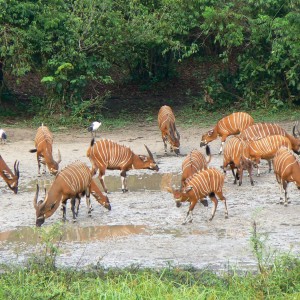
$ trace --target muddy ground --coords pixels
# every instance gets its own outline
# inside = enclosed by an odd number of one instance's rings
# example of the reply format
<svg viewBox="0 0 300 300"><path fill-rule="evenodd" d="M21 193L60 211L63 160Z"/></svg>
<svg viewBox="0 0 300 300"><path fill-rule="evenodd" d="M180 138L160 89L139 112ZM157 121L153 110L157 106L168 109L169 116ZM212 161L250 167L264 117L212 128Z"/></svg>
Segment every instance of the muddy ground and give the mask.
<svg viewBox="0 0 300 300"><path fill-rule="evenodd" d="M128 172L128 193L121 193L121 182L118 171L108 171L105 179L110 191L108 195L113 210L107 211L92 198L94 210L91 217L87 216L85 201L82 202L77 223L73 224L69 205L67 211L68 222L63 226L65 234L60 245L61 252L57 259L57 263L62 266L82 267L98 263L106 267L122 267L134 264L145 267L163 267L167 265L180 266L209 267L217 269L226 269L228 265L240 268L255 268L256 264L250 241L253 221L257 222L257 231L267 237L266 245L270 247L268 251L300 253L300 215L299 191L291 184L289 188L291 202L287 208L278 204L279 190L273 172L269 174L266 162L262 163L262 177L254 177L255 185L251 187L248 176L244 176L243 186L234 186L231 171L226 174L224 193L227 198L229 218L224 219L224 204L220 202L213 222L207 222L211 209L211 202L208 209L199 204L195 207L193 224L181 225L188 209L187 203L180 208L176 207L171 194L165 191L167 184L179 185L181 165L185 155L195 148L199 148L200 136L210 128L185 128L178 126L181 136L181 156L177 157L172 154L164 155L163 146L157 124L153 122L120 129L106 130L100 128L98 135L129 146L136 154L146 154L145 143L157 157L160 169L157 173L146 170L133 170ZM50 184L53 179L49 174L41 178L37 178L37 169L36 156L28 151L34 147L35 130L7 128L8 140L7 145L0 145L0 153L11 168L17 158L20 162L20 175L19 192L16 196L7 187L3 180L0 180L0 204L1 208L0 221L0 263L22 262L32 253L37 253L36 237L32 229L35 225L35 212L32 202L34 196L36 182ZM80 160L90 165L86 153L91 138L86 129L69 131L62 127L58 132L54 132L54 155L60 149L62 157L62 167L76 160ZM220 146L220 139L210 143L213 155L211 166L220 168L223 158L217 154ZM62 214L59 208L52 217L46 220L45 227L60 221ZM292 123L285 123L281 126L291 132Z"/></svg>

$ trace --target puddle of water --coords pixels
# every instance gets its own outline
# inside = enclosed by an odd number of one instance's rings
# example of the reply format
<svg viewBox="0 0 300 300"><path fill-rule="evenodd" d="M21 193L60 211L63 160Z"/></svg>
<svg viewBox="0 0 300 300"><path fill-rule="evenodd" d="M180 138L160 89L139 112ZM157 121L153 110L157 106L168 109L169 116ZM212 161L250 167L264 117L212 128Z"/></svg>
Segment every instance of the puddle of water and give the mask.
<svg viewBox="0 0 300 300"><path fill-rule="evenodd" d="M181 174L175 173L156 173L137 175L130 175L130 172L127 176L127 184L129 191L135 192L136 191L161 191L165 190L167 186L171 186L172 184L176 184L180 183ZM113 176L109 175L105 177L105 182L109 191L111 192L120 191L121 189L121 176ZM25 192L36 192L36 187L37 181L33 180L28 183L27 186L22 189ZM50 179L39 179L38 182L41 187L46 187L47 191L52 183L54 179ZM100 184L98 178L95 179L100 187ZM43 193L43 191L40 192Z"/></svg>
<svg viewBox="0 0 300 300"><path fill-rule="evenodd" d="M111 239L130 235L145 234L146 232L146 226L140 225L114 225L110 226L108 225L106 226L83 227L73 226L65 226L63 229L63 233L61 241L66 242L84 242L89 241L89 242L102 240L107 239ZM30 227L24 227L14 230L8 231L0 233L0 242L13 243L24 243L28 244L35 245L40 242L39 233L37 229Z"/></svg>

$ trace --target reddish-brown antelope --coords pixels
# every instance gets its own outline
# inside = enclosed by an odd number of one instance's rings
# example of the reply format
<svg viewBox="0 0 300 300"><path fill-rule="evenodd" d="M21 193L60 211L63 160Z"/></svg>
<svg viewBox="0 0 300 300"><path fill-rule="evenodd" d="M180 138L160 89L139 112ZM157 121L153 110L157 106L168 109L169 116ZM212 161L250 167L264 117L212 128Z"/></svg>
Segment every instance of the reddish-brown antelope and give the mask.
<svg viewBox="0 0 300 300"><path fill-rule="evenodd" d="M200 147L204 146L214 140L219 136L221 137L221 146L219 152L220 155L223 151L223 147L227 137L231 135L235 135L238 134L246 128L253 124L254 124L254 120L248 113L242 112L237 112L229 115L225 117L218 121L215 127L202 136L200 144Z"/></svg>
<svg viewBox="0 0 300 300"><path fill-rule="evenodd" d="M91 171L86 164L79 161L76 161L66 167L58 173L47 193L45 192L45 199L38 201L39 185L37 185L36 195L35 196L33 202L36 212L36 226L41 226L45 221L48 218L56 211L61 203L63 206L63 220L66 220L66 204L68 199L71 199L71 206L74 222L76 219L76 213L75 208L80 199L80 197L86 195L86 198L89 215L91 213L90 194L90 187L92 179Z"/></svg>
<svg viewBox="0 0 300 300"><path fill-rule="evenodd" d="M160 109L158 113L158 124L161 132L162 138L164 145L164 150L166 154L167 152L167 143L171 144L170 145L170 150L176 152L174 153L178 155L180 152L179 148L180 146L180 135L177 129L176 130L175 120L175 116L170 106L165 105L160 108Z"/></svg>
<svg viewBox="0 0 300 300"><path fill-rule="evenodd" d="M299 158L294 155L292 151L285 147L281 147L276 153L273 164L274 164L274 171L276 178L277 182L279 183L281 192L284 190L284 205L287 206L288 204L288 198L287 191L288 183L292 182L296 185L299 190L300 188L300 162ZM280 199L281 204L283 199L281 197Z"/></svg>
<svg viewBox="0 0 300 300"><path fill-rule="evenodd" d="M33 153L37 153L38 170L38 174L40 177L40 172L41 164L46 165L47 165L48 168L51 174L56 175L58 171L59 167L59 163L61 162L61 157L59 149L58 152L58 159L56 162L53 158L52 151L53 140L53 136L49 129L45 126L42 124L38 129L35 138L35 149L31 149L30 152Z"/></svg>
<svg viewBox="0 0 300 300"><path fill-rule="evenodd" d="M0 175L4 180L10 189L16 194L17 194L18 190L19 170L19 162L16 160L14 164L14 173L12 172L3 159L1 155L0 156Z"/></svg>
<svg viewBox="0 0 300 300"><path fill-rule="evenodd" d="M271 135L273 136L268 136L254 141L248 142L249 152L249 156L253 162L254 161L257 165L259 164L261 159L266 159L269 163L269 173L271 170L271 161L274 157L279 148L283 146L288 147L286 148L291 149L292 147L290 140L286 137L279 135ZM259 167L258 169L258 176L259 174Z"/></svg>
<svg viewBox="0 0 300 300"><path fill-rule="evenodd" d="M201 170L206 169L207 169L208 165L211 160L211 154L209 146L207 146L206 149L206 154L209 158L205 158L205 157L199 150L195 149L190 152L185 158L182 163L181 187L184 187L185 183L185 181L195 173Z"/></svg>
<svg viewBox="0 0 300 300"><path fill-rule="evenodd" d="M297 124L299 123L295 123L292 131L293 135L288 134L282 127L277 124L269 123L257 123L255 124L250 126L241 132L240 137L245 140L248 141L258 140L265 137L273 135L281 135L286 137L290 140L292 147L293 151L298 154L300 153L300 135ZM297 128L298 133L297 135L296 130Z"/></svg>
<svg viewBox="0 0 300 300"><path fill-rule="evenodd" d="M241 186L243 175L243 170L247 170L249 174L251 184L253 187L254 183L252 176L253 163L249 157L249 150L247 142L240 138L235 136L229 139L225 146L224 150L223 165L222 167L225 173L228 165L229 165L232 171L234 178L234 184L236 184L238 179ZM234 169L237 169L235 174Z"/></svg>
<svg viewBox="0 0 300 300"><path fill-rule="evenodd" d="M131 169L148 169L158 171L159 169L155 161L151 152L145 144L145 147L149 156L142 155L138 155L134 154L130 148L123 145L120 145L110 140L102 139L96 142L92 138L91 144L87 151L87 156L90 160L93 166L94 175L99 169L99 179L104 190L107 194L108 191L103 178L106 170L121 170L122 191L127 193L127 183L126 172Z"/></svg>
<svg viewBox="0 0 300 300"><path fill-rule="evenodd" d="M189 201L190 203L189 209L186 217L183 223L192 222L193 218L193 210L198 201L203 199L208 195L213 203L212 213L209 221L213 220L218 204L218 200L216 196L224 202L225 210L225 218L228 218L228 213L226 199L224 196L222 191L224 183L224 179L225 175L221 173L221 172L214 168L210 168L198 172L188 179L185 187L180 189L176 189L168 188L168 191L172 193L176 202L177 207L181 207L181 202Z"/></svg>

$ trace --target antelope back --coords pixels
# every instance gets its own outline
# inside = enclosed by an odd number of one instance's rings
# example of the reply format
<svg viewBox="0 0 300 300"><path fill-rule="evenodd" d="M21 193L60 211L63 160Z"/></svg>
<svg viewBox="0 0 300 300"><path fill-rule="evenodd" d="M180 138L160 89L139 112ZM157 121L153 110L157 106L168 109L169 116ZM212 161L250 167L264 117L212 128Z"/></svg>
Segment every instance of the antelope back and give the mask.
<svg viewBox="0 0 300 300"><path fill-rule="evenodd" d="M191 176L195 173L201 170L206 169L207 169L208 164L205 157L199 150L195 149L194 149L186 156L182 163L182 181L186 180L187 178Z"/></svg>
<svg viewBox="0 0 300 300"><path fill-rule="evenodd" d="M7 165L3 159L1 155L0 156L0 175L4 180L7 184L10 189L16 194L18 190L19 169L19 162L16 160L14 164L14 174L11 170Z"/></svg>
<svg viewBox="0 0 300 300"><path fill-rule="evenodd" d="M217 124L217 130L219 135L223 135L225 134L230 135L234 135L239 133L245 129L253 124L254 124L254 120L248 113L242 112L237 112L229 115L221 119Z"/></svg>
<svg viewBox="0 0 300 300"><path fill-rule="evenodd" d="M165 105L160 108L160 109L158 113L158 123L159 127L162 132L162 134L167 136L168 138L169 143L173 146L177 148L180 146L180 136L177 130L176 131L175 120L175 116L171 108L171 107Z"/></svg>
<svg viewBox="0 0 300 300"><path fill-rule="evenodd" d="M51 188L56 188L56 185L60 186L61 191L65 194L75 195L84 191L90 186L92 179L91 171L86 164L80 161L75 161L66 167L60 172L59 172L54 181L49 191L50 193Z"/></svg>
<svg viewBox="0 0 300 300"><path fill-rule="evenodd" d="M290 140L286 137L279 135L271 135L273 136L268 136L256 141L253 141L249 142L249 147L250 155L253 156L257 155L264 159L273 158L275 155L278 149L283 146L288 147L286 148L291 149L292 147Z"/></svg>
<svg viewBox="0 0 300 300"><path fill-rule="evenodd" d="M258 140L265 137L273 135L279 135L286 136L287 132L282 128L279 125L270 123L257 123L255 124L250 126L241 132L240 137L245 140L249 141Z"/></svg>
<svg viewBox="0 0 300 300"><path fill-rule="evenodd" d="M130 148L123 145L120 145L110 140L105 139L101 139L96 142L91 146L90 146L88 150L87 155L90 159L92 163L102 170L109 169L117 169L125 167L131 163L133 155L134 155Z"/></svg>
<svg viewBox="0 0 300 300"><path fill-rule="evenodd" d="M43 149L47 147L49 150L52 155L52 152L53 136L48 127L43 125L37 129L37 132L35 138L35 145L38 151L42 151L40 150L41 148Z"/></svg>
<svg viewBox="0 0 300 300"><path fill-rule="evenodd" d="M233 162L236 166L240 164L240 160L242 156L248 158L249 156L248 146L246 142L240 138L235 136L233 136L226 142L223 154L224 154L223 159L223 167L226 167L229 163Z"/></svg>
<svg viewBox="0 0 300 300"><path fill-rule="evenodd" d="M208 168L210 169L200 171L196 173L187 181L186 186L186 190L188 190L191 186L192 188L191 192L192 191L196 197L197 199L201 199L211 193L221 193L224 184L224 180L225 176L221 172L214 168Z"/></svg>
<svg viewBox="0 0 300 300"><path fill-rule="evenodd" d="M279 175L280 178L285 178L285 177L290 175L292 167L295 167L299 175L297 176L300 176L300 160L294 155L292 151L285 147L281 147L276 153L273 163L274 167L274 173L278 175Z"/></svg>

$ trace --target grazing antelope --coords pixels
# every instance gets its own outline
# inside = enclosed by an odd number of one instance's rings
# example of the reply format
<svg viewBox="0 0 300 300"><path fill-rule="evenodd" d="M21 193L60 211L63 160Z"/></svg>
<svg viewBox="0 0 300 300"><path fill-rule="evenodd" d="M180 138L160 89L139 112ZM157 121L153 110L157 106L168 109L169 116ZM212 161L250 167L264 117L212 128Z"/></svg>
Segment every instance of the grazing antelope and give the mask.
<svg viewBox="0 0 300 300"><path fill-rule="evenodd" d="M300 162L299 158L294 155L292 151L285 147L281 147L276 153L273 164L274 164L274 171L277 181L280 185L281 193L283 187L284 193L284 205L286 206L288 205L287 188L289 182L294 182L297 187L300 191Z"/></svg>
<svg viewBox="0 0 300 300"><path fill-rule="evenodd" d="M262 122L264 123L257 123L253 125L250 126L241 132L240 137L245 140L250 141L257 140L263 138L267 136L276 135L280 135L285 136L290 140L292 147L293 151L298 154L300 153L300 133L297 127L298 134L296 134L296 126L298 123L294 124L293 129L293 135L288 134L282 127L277 124L270 123L266 123Z"/></svg>
<svg viewBox="0 0 300 300"><path fill-rule="evenodd" d="M36 226L40 226L44 223L45 219L49 218L57 209L62 202L63 220L66 220L66 204L68 199L71 199L71 206L74 222L76 219L76 214L75 207L79 205L80 197L86 195L86 200L89 214L91 213L90 194L90 187L92 179L91 171L86 164L79 161L70 164L58 173L47 193L45 192L45 199L38 201L39 185L37 185L36 194L33 201L33 204L36 211Z"/></svg>
<svg viewBox="0 0 300 300"><path fill-rule="evenodd" d="M123 145L120 145L110 140L102 139L96 142L93 138L90 145L87 151L87 156L90 160L92 164L95 175L99 168L99 179L104 190L107 194L108 191L103 178L106 170L121 170L120 176L121 174L122 191L127 193L127 183L126 172L131 169L148 169L158 171L159 169L154 159L152 154L146 145L145 146L149 156L142 155L138 155L134 154L130 148Z"/></svg>
<svg viewBox="0 0 300 300"><path fill-rule="evenodd" d="M170 149L172 153L173 150L177 155L181 152L179 151L180 143L180 135L176 128L175 121L175 116L172 110L169 106L165 105L160 108L160 109L158 113L158 125L161 131L162 139L163 140L165 153L167 153L167 141L170 145Z"/></svg>
<svg viewBox="0 0 300 300"><path fill-rule="evenodd" d="M1 155L0 156L0 175L4 180L7 184L10 189L16 194L17 194L18 190L19 170L19 162L16 160L14 164L14 173L12 172L3 159Z"/></svg>
<svg viewBox="0 0 300 300"><path fill-rule="evenodd" d="M58 152L58 158L57 162L54 160L52 154L53 136L49 129L45 126L42 124L38 129L35 138L35 149L31 149L30 152L33 153L37 152L38 172L38 176L40 176L40 172L41 164L46 165L47 165L48 168L51 174L56 175L58 171L59 167L59 163L61 162L61 157L59 149ZM45 170L44 168L44 172L45 174Z"/></svg>
<svg viewBox="0 0 300 300"><path fill-rule="evenodd" d="M206 155L208 156L207 160L205 157L199 150L195 149L190 152L185 158L182 163L181 187L184 187L185 183L186 180L195 173L201 170L206 169L207 169L208 165L211 160L211 154L209 146L207 146L206 149Z"/></svg>
<svg viewBox="0 0 300 300"><path fill-rule="evenodd" d="M247 142L237 136L234 136L229 139L225 146L224 151L223 164L222 168L226 174L226 169L229 164L232 171L234 178L234 184L236 184L239 179L239 185L242 185L243 170L247 170L249 174L251 184L253 187L254 183L252 176L252 169L254 163L250 160L249 155L249 150ZM238 169L237 170L235 175L234 169Z"/></svg>
<svg viewBox="0 0 300 300"><path fill-rule="evenodd" d="M290 140L286 137L279 135L271 135L273 136L268 136L254 141L248 142L249 151L249 155L250 159L256 163L257 165L259 164L261 159L263 159L268 160L269 164L269 173L271 170L271 161L274 157L278 149L283 146L288 147L286 148L291 149L292 147ZM258 169L258 176L259 174L259 167Z"/></svg>
<svg viewBox="0 0 300 300"><path fill-rule="evenodd" d="M224 176L221 172L214 168L209 168L209 169L200 171L196 173L191 177L187 181L185 187L180 189L176 189L168 188L168 191L172 193L176 202L176 206L179 207L181 206L181 202L189 201L190 203L189 209L186 217L183 223L192 222L193 216L192 216L194 207L198 201L208 196L213 203L212 213L209 221L211 221L215 214L218 203L217 197L224 202L225 210L225 218L228 218L228 213L226 199L223 194L222 190L224 183ZM203 200L200 202L204 202Z"/></svg>
<svg viewBox="0 0 300 300"><path fill-rule="evenodd" d="M254 124L254 119L248 114L244 112L237 112L229 115L225 117L218 121L215 127L202 136L200 144L200 147L204 146L214 140L219 136L221 137L221 146L219 152L220 155L223 151L223 147L227 137L231 135L235 135L238 134L246 128L253 124Z"/></svg>

